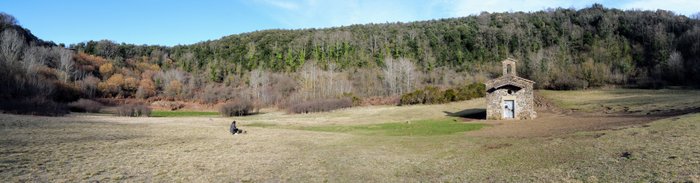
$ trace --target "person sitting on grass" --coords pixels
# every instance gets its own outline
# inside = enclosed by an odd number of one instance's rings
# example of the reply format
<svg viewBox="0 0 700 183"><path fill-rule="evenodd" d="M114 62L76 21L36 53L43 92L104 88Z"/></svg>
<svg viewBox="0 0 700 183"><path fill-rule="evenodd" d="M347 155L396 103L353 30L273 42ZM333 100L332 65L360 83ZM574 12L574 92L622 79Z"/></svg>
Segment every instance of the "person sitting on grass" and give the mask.
<svg viewBox="0 0 700 183"><path fill-rule="evenodd" d="M230 128L230 133L234 135L237 134L244 133L246 132L241 129L238 129L236 125L236 121L235 120L231 123Z"/></svg>

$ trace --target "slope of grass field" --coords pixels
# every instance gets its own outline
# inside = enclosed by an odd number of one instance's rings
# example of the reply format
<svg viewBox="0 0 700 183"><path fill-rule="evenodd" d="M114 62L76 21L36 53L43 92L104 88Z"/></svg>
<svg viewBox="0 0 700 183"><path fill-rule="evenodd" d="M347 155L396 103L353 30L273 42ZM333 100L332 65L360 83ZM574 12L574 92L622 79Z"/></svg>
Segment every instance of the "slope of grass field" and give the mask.
<svg viewBox="0 0 700 183"><path fill-rule="evenodd" d="M138 118L76 115L67 117L43 117L0 114L0 179L9 182L37 181L41 182L116 181L139 182L189 182L194 181L217 182L349 182L569 182L673 182L700 181L700 117L698 113L669 117L651 122L637 123L592 130L586 129L542 136L509 136L510 131L495 131L511 123L537 127L540 122L556 126L556 122L578 119L577 123L587 123L586 117L541 113L541 119L524 121L488 121L454 122L448 115L483 106L483 99L462 102L440 105L422 105L405 107L377 106L345 109L327 113L290 115L275 111L267 111L263 114L238 118L206 117L171 118ZM610 96L625 95L648 95L659 103L679 103L672 98L660 99L653 97L654 90L602 90L577 93L553 91L542 92L562 103L586 102L575 98L584 95L591 98L599 98L602 105L612 104L633 108L648 104L615 102ZM481 129L467 132L446 132L442 135L406 135L401 129L407 125L404 121L411 121L411 127L450 129L454 127L433 127L442 124L489 124ZM231 119L239 121L248 134L232 136L227 132ZM479 135L483 131L505 134L497 136ZM536 130L518 127L521 131Z"/></svg>

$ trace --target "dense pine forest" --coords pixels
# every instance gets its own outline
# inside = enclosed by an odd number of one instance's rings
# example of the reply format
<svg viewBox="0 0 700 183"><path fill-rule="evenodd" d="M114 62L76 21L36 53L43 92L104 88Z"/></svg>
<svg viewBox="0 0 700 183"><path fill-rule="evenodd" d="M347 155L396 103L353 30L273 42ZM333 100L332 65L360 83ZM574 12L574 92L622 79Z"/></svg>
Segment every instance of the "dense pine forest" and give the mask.
<svg viewBox="0 0 700 183"><path fill-rule="evenodd" d="M239 34L189 45L165 46L118 43L108 40L90 41L66 46L37 38L11 15L0 13L0 96L3 109L36 106L53 109L82 98L132 98L147 101L166 100L187 101L212 105L225 102L248 102L256 107L271 106L282 107L305 102L325 103L321 100L352 99L353 105L390 103L398 101L399 96L417 91L451 91L458 99L461 93L471 94L475 87L472 83L480 83L500 75L500 61L506 58L519 59L517 71L520 76L533 80L539 89L581 89L612 86L625 87L659 88L673 86L697 87L700 79L700 20L696 17L688 17L663 10L649 11L609 9L595 3L590 7L579 10L558 8L535 12L487 13L465 17L404 23L365 24L321 29L269 30Z"/></svg>

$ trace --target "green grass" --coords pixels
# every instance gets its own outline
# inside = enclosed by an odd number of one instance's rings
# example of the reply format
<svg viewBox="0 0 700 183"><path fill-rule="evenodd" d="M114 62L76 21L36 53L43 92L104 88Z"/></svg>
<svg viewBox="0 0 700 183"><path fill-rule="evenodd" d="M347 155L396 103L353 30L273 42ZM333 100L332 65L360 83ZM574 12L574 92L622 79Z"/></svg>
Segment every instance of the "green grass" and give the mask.
<svg viewBox="0 0 700 183"><path fill-rule="evenodd" d="M333 125L307 126L301 127L298 129L311 131L334 132L347 133L365 135L375 135L398 136L423 136L446 135L473 130L477 130L483 127L484 125L480 124L457 122L452 119L441 119L437 120L424 120L407 122L395 123L367 124L369 125L353 125L349 126L345 125Z"/></svg>
<svg viewBox="0 0 700 183"><path fill-rule="evenodd" d="M152 111L151 116L152 117L184 117L203 116L216 116L220 114L217 112L196 111Z"/></svg>

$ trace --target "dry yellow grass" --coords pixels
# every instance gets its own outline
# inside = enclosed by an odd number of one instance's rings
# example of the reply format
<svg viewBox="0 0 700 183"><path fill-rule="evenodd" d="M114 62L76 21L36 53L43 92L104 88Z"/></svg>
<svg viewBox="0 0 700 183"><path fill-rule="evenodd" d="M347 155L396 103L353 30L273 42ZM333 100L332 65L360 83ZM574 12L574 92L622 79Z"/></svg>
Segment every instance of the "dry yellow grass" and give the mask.
<svg viewBox="0 0 700 183"><path fill-rule="evenodd" d="M243 117L237 117L234 119L250 123L265 123L285 125L305 125L328 124L338 124L342 125L357 124L369 124L393 122L402 122L415 120L443 118L447 117L447 112L457 112L465 109L478 108L484 108L486 101L482 98L471 100L438 105L426 105L396 106L367 106L341 109L325 113L315 113L290 115L282 111L271 109L265 109L260 112L263 114Z"/></svg>
<svg viewBox="0 0 700 183"><path fill-rule="evenodd" d="M446 116L443 111L454 112L483 105L483 98L473 101L440 105L398 107L380 106L346 109L328 113L289 115L277 112L268 112L262 115L239 118L248 134L232 136L226 131L231 118L188 117L182 118L136 118L80 115L56 118L0 114L0 179L7 182L37 181L48 182L106 181L209 182L251 181L256 182L278 181L285 182L345 182L349 181L394 182L505 182L571 182L700 181L700 114L692 114L664 119L644 125L627 126L623 129L570 133L553 136L518 138L469 136L463 133L437 136L370 136L353 134L254 127L245 127L246 123L263 122L281 125L360 124L437 118ZM621 157L626 151L631 156Z"/></svg>
<svg viewBox="0 0 700 183"><path fill-rule="evenodd" d="M621 112L637 114L655 114L692 109L700 109L700 90L671 90L667 89L657 90L627 89L617 89L613 90L589 90L567 91L539 91L540 94L555 101L561 107L588 112Z"/></svg>

